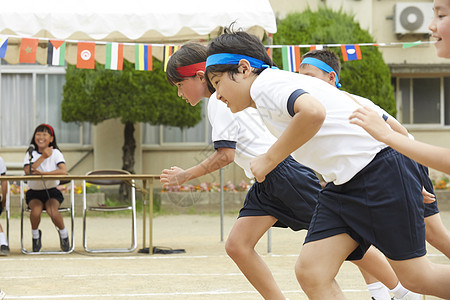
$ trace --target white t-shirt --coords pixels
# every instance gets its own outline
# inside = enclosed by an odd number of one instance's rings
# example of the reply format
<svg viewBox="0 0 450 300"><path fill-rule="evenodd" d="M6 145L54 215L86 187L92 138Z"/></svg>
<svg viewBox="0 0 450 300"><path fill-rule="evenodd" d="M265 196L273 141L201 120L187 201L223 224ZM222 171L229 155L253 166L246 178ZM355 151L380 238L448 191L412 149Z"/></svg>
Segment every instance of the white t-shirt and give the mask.
<svg viewBox="0 0 450 300"><path fill-rule="evenodd" d="M3 159L0 156L0 176L2 175L6 175L6 171L7 171L6 165Z"/></svg>
<svg viewBox="0 0 450 300"><path fill-rule="evenodd" d="M57 149L53 149L51 156L47 158L41 163L37 169L44 172L48 172L52 171L57 170L60 163L66 163L62 153ZM28 184L29 188L35 190L41 190L53 188L58 186L60 181L58 180L45 180L45 187L42 180L29 180L27 184ZM34 163L42 154L34 150L32 153L32 158L31 163ZM24 167L29 167L30 162L28 153L26 153L24 159Z"/></svg>
<svg viewBox="0 0 450 300"><path fill-rule="evenodd" d="M257 156L267 152L271 145L275 142L276 138L270 133L264 124L257 110L253 108L248 108L243 111L233 114L226 105L226 104L216 98L215 92L210 98L208 102L208 116L212 129L212 140L215 144L215 148L223 147L236 148L235 161L240 167L244 169L245 173L248 178L253 178L250 168L250 160Z"/></svg>
<svg viewBox="0 0 450 300"><path fill-rule="evenodd" d="M321 128L314 137L293 153L294 158L301 163L313 169L322 175L325 181L337 184L342 184L348 181L371 161L379 151L388 146L371 137L365 130L356 125L350 124L349 119L350 114L360 106L347 95L324 81L313 77L285 71L272 69L266 69L253 82L250 92L252 98L255 102L258 110L269 130L277 137L281 135L288 125L292 118L288 110L288 101L292 93L300 89L308 93L322 103L326 109L326 118Z"/></svg>

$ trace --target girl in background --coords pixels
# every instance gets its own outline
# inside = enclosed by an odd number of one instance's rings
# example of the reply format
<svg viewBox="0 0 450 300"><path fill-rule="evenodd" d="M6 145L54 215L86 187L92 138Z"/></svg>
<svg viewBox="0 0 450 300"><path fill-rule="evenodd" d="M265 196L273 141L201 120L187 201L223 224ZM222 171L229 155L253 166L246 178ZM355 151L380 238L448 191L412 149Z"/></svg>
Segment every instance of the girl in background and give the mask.
<svg viewBox="0 0 450 300"><path fill-rule="evenodd" d="M61 215L58 210L64 199L62 193L56 188L59 184L59 180L31 180L27 182L30 189L26 192L26 202L31 211L30 219L32 230L32 236L33 252L39 252L41 248L41 241L42 233L39 227L42 211L45 209L55 225L58 229L60 240L60 246L63 251L69 251L69 244L68 233ZM31 156L27 153L24 158L24 170L26 174L39 175L67 175L65 160L57 145L53 128L47 124L41 124L35 130L30 144L35 146Z"/></svg>

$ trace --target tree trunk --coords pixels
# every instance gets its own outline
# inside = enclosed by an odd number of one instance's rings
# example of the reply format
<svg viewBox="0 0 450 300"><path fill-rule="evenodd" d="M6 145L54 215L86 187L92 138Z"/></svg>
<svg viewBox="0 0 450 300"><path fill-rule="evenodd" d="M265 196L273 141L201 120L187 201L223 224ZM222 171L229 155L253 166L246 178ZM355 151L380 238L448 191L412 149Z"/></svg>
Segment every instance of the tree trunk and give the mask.
<svg viewBox="0 0 450 300"><path fill-rule="evenodd" d="M136 142L134 136L134 130L135 132L134 123L130 122L125 123L124 136L124 146L122 147L123 153L123 164L122 169L134 174L134 163L135 165L134 155L136 147ZM129 199L130 195L130 188L128 184L125 183L120 186L120 190L119 192L121 196L121 200Z"/></svg>

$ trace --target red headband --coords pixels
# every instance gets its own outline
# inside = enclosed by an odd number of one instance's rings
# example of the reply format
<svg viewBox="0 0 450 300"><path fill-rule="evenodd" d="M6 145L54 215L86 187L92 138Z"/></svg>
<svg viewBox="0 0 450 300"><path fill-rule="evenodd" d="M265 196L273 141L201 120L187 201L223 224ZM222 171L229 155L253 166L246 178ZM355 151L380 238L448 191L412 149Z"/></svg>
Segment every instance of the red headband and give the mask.
<svg viewBox="0 0 450 300"><path fill-rule="evenodd" d="M206 61L203 62L201 62L194 64L188 65L176 68L177 71L181 77L188 77L195 76L198 70L199 71L205 71Z"/></svg>
<svg viewBox="0 0 450 300"><path fill-rule="evenodd" d="M39 126L44 126L48 128L51 132L52 136L54 136L54 132L52 127L50 125L46 124L42 124Z"/></svg>

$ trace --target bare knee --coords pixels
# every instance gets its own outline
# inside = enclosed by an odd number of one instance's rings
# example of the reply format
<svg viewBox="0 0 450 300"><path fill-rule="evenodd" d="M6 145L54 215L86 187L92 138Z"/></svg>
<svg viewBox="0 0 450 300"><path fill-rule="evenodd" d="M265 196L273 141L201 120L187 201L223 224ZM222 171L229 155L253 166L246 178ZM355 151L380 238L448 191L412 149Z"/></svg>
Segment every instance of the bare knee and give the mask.
<svg viewBox="0 0 450 300"><path fill-rule="evenodd" d="M247 247L246 244L239 241L230 236L227 240L225 244L225 249L227 254L234 260L241 258L245 258L245 257L250 249L251 251L251 247Z"/></svg>
<svg viewBox="0 0 450 300"><path fill-rule="evenodd" d="M296 277L302 288L306 292L313 290L319 286L320 282L320 276L319 271L315 266L315 265L302 259L300 256L295 265L295 271Z"/></svg>

